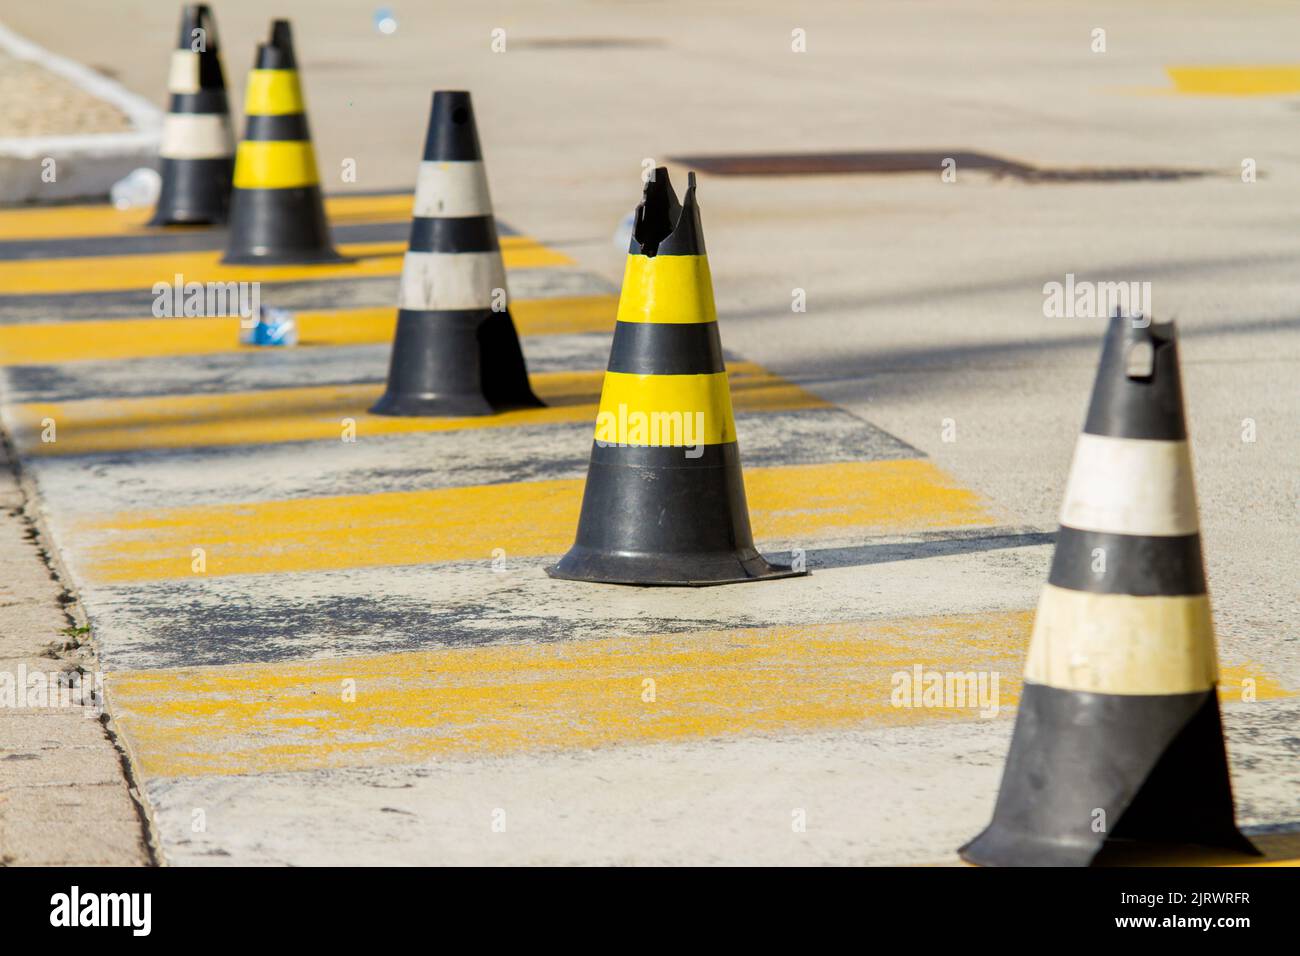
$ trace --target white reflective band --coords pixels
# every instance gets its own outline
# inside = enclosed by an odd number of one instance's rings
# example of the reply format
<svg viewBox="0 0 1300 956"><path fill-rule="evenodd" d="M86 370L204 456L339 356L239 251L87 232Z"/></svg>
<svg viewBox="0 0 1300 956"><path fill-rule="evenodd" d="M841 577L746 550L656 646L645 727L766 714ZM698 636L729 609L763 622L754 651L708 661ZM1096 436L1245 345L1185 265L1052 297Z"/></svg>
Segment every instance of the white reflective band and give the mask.
<svg viewBox="0 0 1300 956"><path fill-rule="evenodd" d="M167 114L164 119L159 153L163 158L180 159L200 159L232 157L234 153L234 142L227 115L222 114Z"/></svg>
<svg viewBox="0 0 1300 956"><path fill-rule="evenodd" d="M406 252L399 293L399 308L423 310L443 310L492 308L495 289L503 290L495 296L504 304L506 284L505 272L499 252L461 253Z"/></svg>
<svg viewBox="0 0 1300 956"><path fill-rule="evenodd" d="M1069 477L1060 523L1079 530L1136 535L1171 536L1195 533L1199 529L1191 463L1187 442L1105 437L1084 433L1079 439Z"/></svg>
<svg viewBox="0 0 1300 956"><path fill-rule="evenodd" d="M1105 694L1154 695L1202 692L1216 685L1217 665L1208 596L1138 596L1090 593L1049 586L1044 587L1039 603L1025 669L1025 679L1059 689Z"/></svg>
<svg viewBox="0 0 1300 956"><path fill-rule="evenodd" d="M447 162L423 161L420 166L417 179L413 214L419 217L436 217L459 218L492 214L492 207L483 165L481 161Z"/></svg>
<svg viewBox="0 0 1300 956"><path fill-rule="evenodd" d="M174 50L172 56L168 85L169 93L197 93L200 89L200 69L199 54L186 50Z"/></svg>

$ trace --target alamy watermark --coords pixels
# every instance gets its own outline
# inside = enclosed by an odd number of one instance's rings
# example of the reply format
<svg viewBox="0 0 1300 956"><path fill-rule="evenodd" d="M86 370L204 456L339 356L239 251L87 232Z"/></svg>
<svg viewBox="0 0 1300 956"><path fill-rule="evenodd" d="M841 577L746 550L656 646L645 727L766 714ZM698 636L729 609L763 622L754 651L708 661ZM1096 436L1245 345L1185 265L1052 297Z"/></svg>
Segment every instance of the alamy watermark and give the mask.
<svg viewBox="0 0 1300 956"><path fill-rule="evenodd" d="M977 709L982 718L996 718L1000 707L999 683L1000 674L996 671L943 672L935 670L926 671L921 664L917 664L909 671L896 671L891 678L891 705L898 708Z"/></svg>
<svg viewBox="0 0 1300 956"><path fill-rule="evenodd" d="M101 672L61 671L47 672L29 669L20 662L16 671L0 671L0 709L81 709L86 717L98 718L103 712L103 676Z"/></svg>
<svg viewBox="0 0 1300 956"><path fill-rule="evenodd" d="M702 457L705 440L705 413L701 411L630 411L626 403L619 403L616 411L602 411L598 413L594 440L599 447L658 446L680 446L685 448L685 457L693 459Z"/></svg>
<svg viewBox="0 0 1300 956"><path fill-rule="evenodd" d="M1107 318L1117 313L1131 318L1136 329L1148 327L1152 313L1151 282L1108 282L1076 281L1074 273L1067 273L1064 282L1051 281L1043 285L1043 315L1048 318Z"/></svg>
<svg viewBox="0 0 1300 956"><path fill-rule="evenodd" d="M156 318L181 317L208 317L239 316L244 328L251 328L257 324L261 313L260 282L185 282L183 275L175 273L173 282L159 281L151 288L154 298L152 313Z"/></svg>

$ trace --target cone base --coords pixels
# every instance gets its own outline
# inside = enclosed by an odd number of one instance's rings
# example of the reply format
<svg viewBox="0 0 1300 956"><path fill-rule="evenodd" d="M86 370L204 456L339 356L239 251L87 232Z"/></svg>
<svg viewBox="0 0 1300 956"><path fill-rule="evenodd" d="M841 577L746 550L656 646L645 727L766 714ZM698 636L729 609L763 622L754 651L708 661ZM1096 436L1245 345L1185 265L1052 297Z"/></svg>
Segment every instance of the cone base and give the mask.
<svg viewBox="0 0 1300 956"><path fill-rule="evenodd" d="M163 157L160 166L162 184L157 205L148 226L220 225L227 221L230 199L233 162L232 158L196 159L176 159Z"/></svg>
<svg viewBox="0 0 1300 956"><path fill-rule="evenodd" d="M958 851L963 860L980 866L1102 866L1113 850L1123 849L1124 856L1165 855L1181 847L1214 847L1253 856L1259 853L1236 828L1216 691L1159 695L1109 695L1061 689L1026 681L993 821L981 834Z"/></svg>
<svg viewBox="0 0 1300 956"><path fill-rule="evenodd" d="M973 865L985 867L1023 866L1068 867L1147 866L1157 862L1174 862L1181 858L1187 861L1183 865L1192 865L1193 853L1233 854L1243 862L1263 855L1239 832L1220 841L1167 843L1116 839L1104 841L1100 846L1026 838L1020 834L990 828L958 851L962 860Z"/></svg>
<svg viewBox="0 0 1300 956"><path fill-rule="evenodd" d="M573 547L556 565L545 568L549 576L556 579L636 586L654 586L703 587L807 575L807 571L770 563L755 551L706 554L625 554L598 552L582 547Z"/></svg>
<svg viewBox="0 0 1300 956"><path fill-rule="evenodd" d="M457 395L395 394L387 393L369 410L370 414L398 417L463 417L486 416L523 408L544 407L539 400L529 404L524 403L494 406L481 395Z"/></svg>
<svg viewBox="0 0 1300 956"><path fill-rule="evenodd" d="M153 227L180 226L200 226L223 225L226 221L225 213L217 213L207 210L186 210L182 209L156 213L145 225Z"/></svg>
<svg viewBox="0 0 1300 956"><path fill-rule="evenodd" d="M766 561L755 548L749 522L737 442L694 447L613 445L594 440L575 544L548 572L553 578L625 585L698 587L798 576L808 573Z"/></svg>
<svg viewBox="0 0 1300 956"><path fill-rule="evenodd" d="M249 265L310 264L339 263L350 261L331 248L306 252L246 252L234 254L228 253L221 260L222 264Z"/></svg>
<svg viewBox="0 0 1300 956"><path fill-rule="evenodd" d="M512 410L546 407L531 390L518 338L508 311L495 313L488 309L464 310L420 310L399 309L386 392L371 410L373 414L410 417L448 417L485 416Z"/></svg>
<svg viewBox="0 0 1300 956"><path fill-rule="evenodd" d="M281 188L237 188L233 190L229 216L230 227L227 249L221 261L225 264L259 265L336 263L346 261L332 246L319 185L303 187Z"/></svg>

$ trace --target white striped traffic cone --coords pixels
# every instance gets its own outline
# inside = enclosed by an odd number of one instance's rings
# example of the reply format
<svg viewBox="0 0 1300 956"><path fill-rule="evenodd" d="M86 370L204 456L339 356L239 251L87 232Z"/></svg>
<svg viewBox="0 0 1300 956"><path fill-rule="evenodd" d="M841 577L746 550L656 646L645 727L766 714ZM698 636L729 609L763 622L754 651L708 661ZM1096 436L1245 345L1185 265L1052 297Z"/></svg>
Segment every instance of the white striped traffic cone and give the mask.
<svg viewBox="0 0 1300 956"><path fill-rule="evenodd" d="M1025 671L1025 685L993 820L987 829L959 852L968 862L985 865L1089 865L1106 846L1125 844L1130 849L1207 845L1252 855L1256 852L1236 827L1216 689L1217 663L1204 571L1173 324L1141 326L1117 315L1109 326L1087 418L1070 473L1051 572L1039 603Z"/></svg>
<svg viewBox="0 0 1300 956"><path fill-rule="evenodd" d="M461 91L440 91L434 94L424 154L417 181L411 236L401 278L398 316L386 392L370 412L398 416L445 416L486 415L512 408L542 406L530 387L521 347L507 304L506 278L469 93Z"/></svg>
<svg viewBox="0 0 1300 956"><path fill-rule="evenodd" d="M191 5L183 8L178 46L173 52L169 77L170 106L163 125L160 148L161 191L150 225L195 224L221 224L227 220L235 152L215 22L208 5Z"/></svg>

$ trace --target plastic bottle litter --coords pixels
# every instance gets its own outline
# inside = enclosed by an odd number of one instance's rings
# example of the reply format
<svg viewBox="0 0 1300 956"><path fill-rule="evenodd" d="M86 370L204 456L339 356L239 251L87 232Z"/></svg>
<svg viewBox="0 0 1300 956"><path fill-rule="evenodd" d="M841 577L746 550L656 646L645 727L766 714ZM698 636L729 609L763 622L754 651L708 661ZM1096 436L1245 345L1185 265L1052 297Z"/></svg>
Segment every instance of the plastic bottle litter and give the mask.
<svg viewBox="0 0 1300 956"><path fill-rule="evenodd" d="M293 313L283 308L266 308L261 310L258 323L250 328L241 327L239 339L241 344L255 346L295 346L298 341L298 333Z"/></svg>
<svg viewBox="0 0 1300 956"><path fill-rule="evenodd" d="M151 206L157 202L161 189L161 175L152 168L142 167L134 170L125 177L112 185L110 192L110 199L114 207L120 210Z"/></svg>

